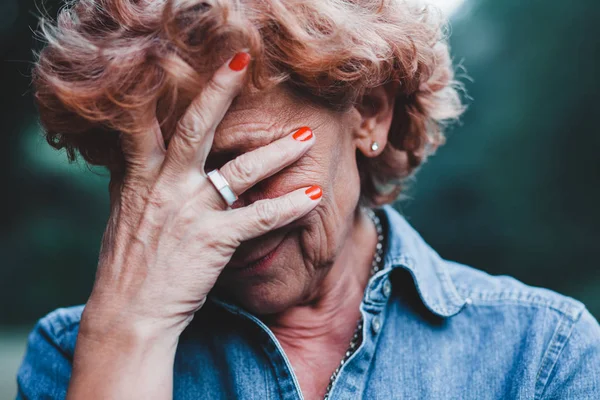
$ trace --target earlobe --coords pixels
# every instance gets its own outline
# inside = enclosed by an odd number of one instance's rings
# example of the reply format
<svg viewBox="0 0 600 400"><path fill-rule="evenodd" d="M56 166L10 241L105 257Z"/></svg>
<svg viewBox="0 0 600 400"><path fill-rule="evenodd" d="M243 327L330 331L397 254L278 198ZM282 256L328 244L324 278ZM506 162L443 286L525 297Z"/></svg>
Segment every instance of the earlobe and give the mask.
<svg viewBox="0 0 600 400"><path fill-rule="evenodd" d="M355 107L361 118L360 123L355 132L356 147L367 157L375 157L381 154L387 144L388 134L393 119L395 100L395 86L390 84L378 86L370 90L361 97Z"/></svg>

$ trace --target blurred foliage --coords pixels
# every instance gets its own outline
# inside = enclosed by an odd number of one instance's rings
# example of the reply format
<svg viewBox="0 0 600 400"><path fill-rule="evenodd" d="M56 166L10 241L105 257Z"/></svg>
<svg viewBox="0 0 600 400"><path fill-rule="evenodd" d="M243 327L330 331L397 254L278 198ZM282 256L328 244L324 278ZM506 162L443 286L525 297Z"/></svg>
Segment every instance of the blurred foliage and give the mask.
<svg viewBox="0 0 600 400"><path fill-rule="evenodd" d="M452 39L454 57L465 65L472 82L466 85L472 100L461 125L450 131L448 141L420 172L409 203L404 205L404 211L426 239L445 257L458 260L495 274L510 274L529 284L548 287L582 300L596 316L600 316L600 159L599 155L600 139L596 112L600 111L598 96L600 89L600 27L596 19L600 12L600 2L595 0L565 1L512 0L494 1L470 2L454 17Z"/></svg>
<svg viewBox="0 0 600 400"><path fill-rule="evenodd" d="M472 81L465 79L470 107L461 124L450 130L448 143L423 167L408 194L410 199L399 204L411 222L444 257L463 262L494 274L510 274L530 284L548 287L584 301L596 316L600 316L600 273L597 266L600 255L600 159L597 154L600 143L595 113L599 111L600 31L600 3L596 0L563 1L553 0L472 0L462 8L453 21L452 43L455 60L465 66ZM4 189L1 198L2 225L0 229L0 324L31 323L53 308L85 302L92 285L101 235L108 214L107 173L89 170L85 165L67 165L66 156L49 148L41 136L29 87L32 50L41 46L32 39L38 13L32 0L1 0L0 5L0 41L2 88L2 136L5 144L0 148L0 169ZM44 2L51 15L56 13L58 1Z"/></svg>

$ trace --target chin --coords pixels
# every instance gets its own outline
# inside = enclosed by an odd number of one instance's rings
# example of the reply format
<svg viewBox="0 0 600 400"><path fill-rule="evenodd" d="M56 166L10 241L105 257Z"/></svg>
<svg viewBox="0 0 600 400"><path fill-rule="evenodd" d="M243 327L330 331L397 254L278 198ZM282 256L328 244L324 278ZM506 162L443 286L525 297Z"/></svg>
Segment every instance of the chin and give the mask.
<svg viewBox="0 0 600 400"><path fill-rule="evenodd" d="M235 302L253 314L258 315L268 315L280 313L296 305L300 302L302 297L301 293L297 293L291 292L284 284L279 287L265 287L261 286L248 288L235 296Z"/></svg>
<svg viewBox="0 0 600 400"><path fill-rule="evenodd" d="M252 280L235 285L229 284L225 287L219 287L218 295L224 299L240 306L255 315L263 315L276 314L284 311L300 303L303 298L303 291L296 287L291 287L286 282L276 279L277 280L259 282Z"/></svg>
<svg viewBox="0 0 600 400"><path fill-rule="evenodd" d="M306 273L304 262L297 241L294 237L288 237L279 247L267 265L243 271L226 268L216 284L215 291L218 296L242 307L252 313L258 315L266 315L279 313L302 302L304 298Z"/></svg>

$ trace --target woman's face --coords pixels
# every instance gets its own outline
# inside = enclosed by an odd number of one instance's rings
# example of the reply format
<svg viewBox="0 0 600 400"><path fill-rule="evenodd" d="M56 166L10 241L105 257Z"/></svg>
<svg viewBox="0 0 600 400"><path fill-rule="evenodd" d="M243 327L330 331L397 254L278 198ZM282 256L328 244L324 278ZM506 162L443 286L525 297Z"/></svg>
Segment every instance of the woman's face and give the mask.
<svg viewBox="0 0 600 400"><path fill-rule="evenodd" d="M299 160L240 196L239 204L243 206L265 198L274 198L302 187L318 185L323 189L323 197L319 205L307 215L290 225L245 243L240 246L220 277L217 288L221 295L237 301L253 312L264 314L278 312L296 304L310 300L333 262L350 230L360 194L360 183L355 152L364 139L354 133L361 124L361 115L355 109L342 113L329 110L292 95L288 90L279 86L268 91L239 95L217 129L212 150L206 165L207 170L218 167L237 155L267 144L305 126L311 127L316 139L314 146ZM254 262L274 250L273 254L260 261Z"/></svg>

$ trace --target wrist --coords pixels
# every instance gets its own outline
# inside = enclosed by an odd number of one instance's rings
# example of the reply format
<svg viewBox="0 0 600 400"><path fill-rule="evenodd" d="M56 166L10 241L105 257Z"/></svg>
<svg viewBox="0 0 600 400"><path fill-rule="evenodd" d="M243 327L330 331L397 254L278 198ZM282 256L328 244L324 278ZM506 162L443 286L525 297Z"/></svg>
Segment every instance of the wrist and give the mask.
<svg viewBox="0 0 600 400"><path fill-rule="evenodd" d="M158 346L162 348L172 348L174 351L183 328L175 324L170 324L166 321L141 315L130 311L127 306L114 301L105 301L92 295L85 306L80 323L78 340L120 348L121 350L139 348L137 349L152 348Z"/></svg>
<svg viewBox="0 0 600 400"><path fill-rule="evenodd" d="M108 307L104 303L101 307L90 300L84 310L80 324L73 362L73 368L67 398L72 399L140 398L149 399L153 398L160 399L170 398L172 391L172 375L179 334L175 331L157 328L145 320L132 318L118 308Z"/></svg>

